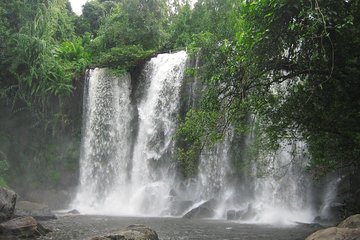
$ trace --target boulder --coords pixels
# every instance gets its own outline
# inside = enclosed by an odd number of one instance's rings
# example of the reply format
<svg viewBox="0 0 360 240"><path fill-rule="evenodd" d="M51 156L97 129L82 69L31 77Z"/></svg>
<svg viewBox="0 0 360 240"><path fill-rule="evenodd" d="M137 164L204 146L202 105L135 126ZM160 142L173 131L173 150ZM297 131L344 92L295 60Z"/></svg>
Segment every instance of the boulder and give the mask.
<svg viewBox="0 0 360 240"><path fill-rule="evenodd" d="M153 230L143 225L139 225L135 224L137 225L131 225L129 226L125 229L120 231L114 232L100 236L94 237L90 239L92 240L143 240L159 240L157 233Z"/></svg>
<svg viewBox="0 0 360 240"><path fill-rule="evenodd" d="M66 212L69 214L80 214L80 212L78 210L74 209L73 210Z"/></svg>
<svg viewBox="0 0 360 240"><path fill-rule="evenodd" d="M17 197L16 193L10 190L0 187L0 222L2 222L10 219L13 217L16 203L16 199Z"/></svg>
<svg viewBox="0 0 360 240"><path fill-rule="evenodd" d="M37 203L26 201L19 201L16 205L15 212L15 216L19 217L24 216L31 216L36 219L41 221L53 219L54 219L58 218L53 214L48 206L44 204Z"/></svg>
<svg viewBox="0 0 360 240"><path fill-rule="evenodd" d="M248 204L248 207L246 211L241 211L237 212L238 218L241 220L245 221L255 218L257 214L257 211L254 209L252 204L250 204L252 203Z"/></svg>
<svg viewBox="0 0 360 240"><path fill-rule="evenodd" d="M228 210L227 213L227 220L236 220L237 219L237 215L235 210Z"/></svg>
<svg viewBox="0 0 360 240"><path fill-rule="evenodd" d="M44 235L49 232L49 231L39 224L37 222L33 217L29 216L25 217L19 217L0 224L0 234L3 236L14 236L18 238L25 238L36 237Z"/></svg>
<svg viewBox="0 0 360 240"><path fill-rule="evenodd" d="M307 236L306 240L360 240L360 229L348 228L342 228L333 227L321 230L320 230L312 234L308 237Z"/></svg>
<svg viewBox="0 0 360 240"><path fill-rule="evenodd" d="M211 218L215 216L215 211L214 211L217 205L217 201L214 199L210 199L199 206L195 208L192 209L183 216L183 218L192 219Z"/></svg>
<svg viewBox="0 0 360 240"><path fill-rule="evenodd" d="M318 223L320 223L324 220L320 217L322 216L316 216L313 220L313 222Z"/></svg>
<svg viewBox="0 0 360 240"><path fill-rule="evenodd" d="M341 228L360 228L360 214L356 214L356 215L351 216L346 219L339 224L338 227Z"/></svg>
<svg viewBox="0 0 360 240"><path fill-rule="evenodd" d="M349 217L340 223L337 227L333 227L321 230L316 232L309 236L306 240L360 240L360 214L358 214Z"/></svg>
<svg viewBox="0 0 360 240"><path fill-rule="evenodd" d="M180 216L193 205L193 202L191 201L186 201L176 200L171 202L170 213L173 216Z"/></svg>

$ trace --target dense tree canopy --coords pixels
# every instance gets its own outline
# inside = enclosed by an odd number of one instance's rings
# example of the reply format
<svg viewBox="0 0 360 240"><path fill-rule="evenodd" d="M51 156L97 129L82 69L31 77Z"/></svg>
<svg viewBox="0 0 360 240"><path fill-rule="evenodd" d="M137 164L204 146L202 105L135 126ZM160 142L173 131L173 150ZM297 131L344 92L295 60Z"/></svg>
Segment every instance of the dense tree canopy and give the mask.
<svg viewBox="0 0 360 240"><path fill-rule="evenodd" d="M258 148L275 150L283 140L296 138L306 141L312 158L311 169L318 173L324 173L333 168L358 165L359 153L359 90L359 37L359 3L355 1L328 1L306 0L297 2L284 0L280 1L265 0L261 1L199 1L191 12L186 8L177 16L182 19L177 22L177 29L184 29L189 39L183 43L201 48L204 64L201 70L203 80L207 86L207 92L204 96L200 109L189 112L187 120L180 130L180 134L194 142L188 153L192 152L205 142L212 142L221 136L224 128L230 124L241 132L249 130L249 114L256 115ZM207 15L224 17L214 23L207 25ZM200 32L196 24L204 27ZM188 28L190 22L193 27Z"/></svg>
<svg viewBox="0 0 360 240"><path fill-rule="evenodd" d="M67 0L1 0L0 5L0 104L11 113L2 120L15 122L16 116L26 113L30 126L40 126L48 133L71 126L79 132L71 107L76 91L81 91L80 87L86 67L111 67L122 72L131 70L140 62L158 52L186 48L190 54L199 56L202 63L198 69L188 70L202 81L205 90L199 105L188 111L187 115L181 122L178 134L180 164L188 177L196 171L196 159L205 145L210 145L221 139L227 127L231 126L239 133L254 131L254 124L251 118L255 118L256 144L266 150L275 150L283 140L299 139L307 143L312 160L310 168L319 174L338 167L359 166L360 148L360 36L360 3L356 0L246 0L198 0L193 7L190 1L140 0L94 0L86 3L81 16L74 15ZM10 139L8 131L0 128L0 157L6 159ZM9 166L0 162L0 175ZM46 150L40 149L37 154L43 156Z"/></svg>

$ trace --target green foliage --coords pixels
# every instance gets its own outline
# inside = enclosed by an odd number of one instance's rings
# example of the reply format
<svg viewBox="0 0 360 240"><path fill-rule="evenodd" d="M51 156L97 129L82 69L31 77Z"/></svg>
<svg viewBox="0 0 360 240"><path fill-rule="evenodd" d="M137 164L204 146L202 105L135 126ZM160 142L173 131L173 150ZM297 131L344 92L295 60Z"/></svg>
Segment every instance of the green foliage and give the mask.
<svg viewBox="0 0 360 240"><path fill-rule="evenodd" d="M270 0L252 1L217 1L199 1L193 10L184 5L173 22L171 43L175 46L186 46L191 53L198 53L200 48L203 65L198 69L196 74L206 86L200 109L196 109L200 114L206 112L217 113L224 117L212 119L220 126L232 125L236 131L242 133L251 131L248 120L249 113L256 115L257 127L254 145L267 152L276 151L282 140L301 139L307 142L309 151L312 158L310 168L318 174L326 173L334 168L359 165L360 150L359 139L359 95L360 87L358 79L360 66L359 57L359 15L360 7L358 1L291 1L287 0L277 1ZM191 134L191 129L208 134L219 132L212 122L202 122L193 117L185 119L190 123L184 123L179 131ZM252 155L263 154L255 151ZM200 133L198 139L202 139Z"/></svg>
<svg viewBox="0 0 360 240"><path fill-rule="evenodd" d="M60 44L60 45L55 51L55 56L57 60L62 66L65 72L65 73L69 74L68 79L72 80L77 78L77 77L81 76L90 63L91 59L90 53L86 51L83 45L83 40L80 38L78 38L73 41L66 41Z"/></svg>
<svg viewBox="0 0 360 240"><path fill-rule="evenodd" d="M0 174L2 177L9 168L9 165L6 159L1 159L0 162Z"/></svg>
<svg viewBox="0 0 360 240"><path fill-rule="evenodd" d="M101 53L98 60L99 65L108 67L125 69L126 70L130 69L138 64L138 62L146 58L154 53L153 51L149 50L147 51L143 50L141 46L137 45L130 45L132 46L121 47L123 48L117 47L111 48L110 50L104 53Z"/></svg>
<svg viewBox="0 0 360 240"><path fill-rule="evenodd" d="M0 187L3 187L8 188L8 184L7 183L3 177L0 177Z"/></svg>
<svg viewBox="0 0 360 240"><path fill-rule="evenodd" d="M163 0L153 0L149 1L120 1L111 5L108 9L107 14L102 17L96 37L90 44L90 48L93 55L93 65L98 66L104 66L126 70L129 70L137 65L138 62L152 55L155 51L159 49L161 45L163 37L163 30L167 16L167 6ZM94 1L93 4L105 7L106 2L98 2Z"/></svg>
<svg viewBox="0 0 360 240"><path fill-rule="evenodd" d="M246 165L246 159L255 158L261 159L262 151L267 152L275 151L283 140L301 139L307 142L312 159L310 168L319 174L338 167L359 166L360 148L360 103L359 99L360 57L360 5L358 1L276 0L199 0L192 9L187 1L183 4L176 0L172 6L164 0L117 0L113 1L95 0L85 3L83 15L78 17L69 11L69 3L65 0L32 0L31 4L23 0L0 2L0 99L5 107L14 110L5 120L30 119L29 126L60 132L70 121L71 115L68 111L71 99L81 87L79 81L87 67L109 67L120 73L131 70L140 62L161 50L186 48L190 54L200 56L201 64L195 69L188 70L188 74L196 77L204 87L200 104L188 112L185 119L181 120L177 137L178 159L185 176L190 177L196 173L199 155L204 147L211 147L222 138L230 124L239 135L251 132L255 135L250 150L233 163L240 168ZM45 150L36 146L29 163L43 170L45 163L50 165L41 181L59 182L60 177L57 164L65 159L56 157L60 150ZM6 160L12 168L10 157L0 162L1 175L7 170ZM5 142L0 145L0 151L4 151L9 148ZM252 115L256 116L256 128L251 120Z"/></svg>
<svg viewBox="0 0 360 240"><path fill-rule="evenodd" d="M177 48L186 46L190 44L191 42L191 35L193 34L191 17L192 13L190 6L187 2L186 4L178 6L178 10L177 8L178 13L174 16L171 18L173 18L173 22L172 23L169 27L169 36L168 43L166 44L172 45L167 47L170 48Z"/></svg>
<svg viewBox="0 0 360 240"><path fill-rule="evenodd" d="M82 25L83 26L87 26L83 28L85 29L78 29L79 33L91 32L95 37L100 26L102 19L105 15L105 9L103 5L97 1L89 1L84 5L83 10L82 16L80 17L80 21Z"/></svg>
<svg viewBox="0 0 360 240"><path fill-rule="evenodd" d="M14 103L20 101L30 108L34 108L39 102L43 110L50 95L60 96L63 95L69 95L72 91L72 83L66 68L59 63L53 54L57 47L56 45L61 41L67 40L73 37L74 32L70 17L66 11L66 1L60 0L55 0L49 5L44 3L38 2L38 7L30 10L28 6L19 1L3 7L9 7L9 14L12 11L17 18L21 19L25 18L25 21L20 21L15 25L7 25L7 31L9 35L8 39L5 43L7 48L5 53L7 60L1 63L6 71L1 73L1 78L6 79L3 83L2 88L7 90L7 97L11 98ZM12 23L14 16L7 15L5 19Z"/></svg>
<svg viewBox="0 0 360 240"><path fill-rule="evenodd" d="M166 46L171 49L177 49L183 47L188 47L192 45L196 42L196 35L201 36L209 33L216 37L218 40L231 39L235 39L235 26L237 22L237 14L240 2L236 0L200 0L195 3L194 9L191 9L189 2L181 5L177 8L177 13L172 18L171 24L169 28L169 38Z"/></svg>
<svg viewBox="0 0 360 240"><path fill-rule="evenodd" d="M205 146L211 147L212 146L223 137L224 132L227 126L222 124L222 120L223 116L221 112L217 111L199 111L189 110L183 123L179 127L177 133L177 156L176 156L179 161L185 177L193 176L197 173L198 160L201 152Z"/></svg>
<svg viewBox="0 0 360 240"><path fill-rule="evenodd" d="M34 173L38 159L30 157L42 152L36 144L46 139L49 143L53 141L52 136L69 130L71 136L76 124L75 113L76 104L68 104L74 96L75 89L79 85L76 80L83 75L91 57L84 47L89 41L84 36L84 41L75 37L73 13L70 12L67 0L34 0L30 2L22 0L1 1L0 6L0 69L0 109L2 113L0 119L1 123L0 132L0 175L2 179L9 180L9 184L13 184L20 173L24 176L18 185L22 186L28 177ZM63 169L51 164L48 169L41 165L37 172L50 172L57 168L60 175ZM54 158L56 162L61 163L60 158ZM31 138L27 137L27 132L31 132ZM71 161L78 160L71 157Z"/></svg>
<svg viewBox="0 0 360 240"><path fill-rule="evenodd" d="M357 123L359 108L357 97L360 85L357 80L359 72L359 62L352 52L359 47L357 34L360 30L355 22L358 21L359 5L353 1L301 1L297 2L287 1L252 1L244 5L239 23L238 43L248 80L251 84L250 97L261 103L251 106L252 110L259 113L265 132L274 143L280 139L292 137L291 130L296 129L298 137L303 137L307 142L312 158L311 168L318 173L323 173L336 167L353 166L358 164L359 152L359 146L356 137L359 131Z"/></svg>

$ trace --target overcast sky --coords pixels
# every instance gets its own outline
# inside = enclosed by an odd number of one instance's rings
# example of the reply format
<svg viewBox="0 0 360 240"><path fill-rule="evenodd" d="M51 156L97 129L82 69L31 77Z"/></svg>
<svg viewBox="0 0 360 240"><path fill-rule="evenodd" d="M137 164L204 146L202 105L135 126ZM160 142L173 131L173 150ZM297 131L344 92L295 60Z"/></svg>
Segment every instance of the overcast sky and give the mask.
<svg viewBox="0 0 360 240"><path fill-rule="evenodd" d="M86 0L70 0L73 11L78 15L80 15L82 11L82 5L83 5L88 1Z"/></svg>

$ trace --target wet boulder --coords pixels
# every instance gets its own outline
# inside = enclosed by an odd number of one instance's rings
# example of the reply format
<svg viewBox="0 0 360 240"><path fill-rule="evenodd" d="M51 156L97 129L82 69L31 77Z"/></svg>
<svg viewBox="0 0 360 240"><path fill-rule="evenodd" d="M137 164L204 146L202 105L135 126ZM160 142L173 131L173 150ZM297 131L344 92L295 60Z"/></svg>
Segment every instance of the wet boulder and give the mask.
<svg viewBox="0 0 360 240"><path fill-rule="evenodd" d="M347 228L342 228L332 227L326 229L320 230L312 234L308 237L307 236L306 240L359 240L360 238L360 229L356 228L355 229Z"/></svg>
<svg viewBox="0 0 360 240"><path fill-rule="evenodd" d="M184 218L190 219L194 219L211 218L215 216L215 210L217 205L217 201L214 199L210 199L199 206L192 209L186 213L183 217Z"/></svg>
<svg viewBox="0 0 360 240"><path fill-rule="evenodd" d="M321 230L316 232L309 236L306 240L360 240L360 214L358 214L349 217L340 223L337 227L333 227Z"/></svg>
<svg viewBox="0 0 360 240"><path fill-rule="evenodd" d="M0 222L2 222L8 220L13 217L16 203L16 199L17 197L16 193L12 191L5 188L0 187Z"/></svg>
<svg viewBox="0 0 360 240"><path fill-rule="evenodd" d="M251 203L249 204L248 205L248 206L247 210L243 211L241 211L237 212L238 219L245 221L251 220L251 219L255 218L257 214L258 214L256 210Z"/></svg>
<svg viewBox="0 0 360 240"><path fill-rule="evenodd" d="M191 201L186 201L176 200L171 202L171 207L170 214L173 216L180 216L193 205L193 202Z"/></svg>
<svg viewBox="0 0 360 240"><path fill-rule="evenodd" d="M346 219L339 224L338 227L341 228L360 228L360 214L356 214L356 215L351 216Z"/></svg>
<svg viewBox="0 0 360 240"><path fill-rule="evenodd" d="M76 215L81 213L77 210L75 209L74 209L73 210L66 212L69 214L71 214Z"/></svg>
<svg viewBox="0 0 360 240"><path fill-rule="evenodd" d="M227 213L227 220L236 220L237 219L237 215L235 210L228 210Z"/></svg>
<svg viewBox="0 0 360 240"><path fill-rule="evenodd" d="M247 217L245 216L250 214L246 212L248 211L246 210L237 210L231 209L226 212L227 220L238 220L243 217L243 218Z"/></svg>
<svg viewBox="0 0 360 240"><path fill-rule="evenodd" d="M38 224L36 220L32 217L30 216L26 216L28 217L20 217L4 222L0 224L0 235L4 236L20 238L29 238L36 237L44 235L49 232L49 230L44 228L42 225Z"/></svg>
<svg viewBox="0 0 360 240"><path fill-rule="evenodd" d="M15 212L15 216L19 217L24 216L31 216L36 219L42 221L46 220L55 219L57 218L52 212L48 206L44 204L26 201L19 201L16 205Z"/></svg>
<svg viewBox="0 0 360 240"><path fill-rule="evenodd" d="M156 232L150 228L143 225L134 224L136 225L131 225L126 228L126 229L119 231L114 232L100 236L94 237L90 239L92 240L114 240L118 239L125 240L159 240L158 236Z"/></svg>

